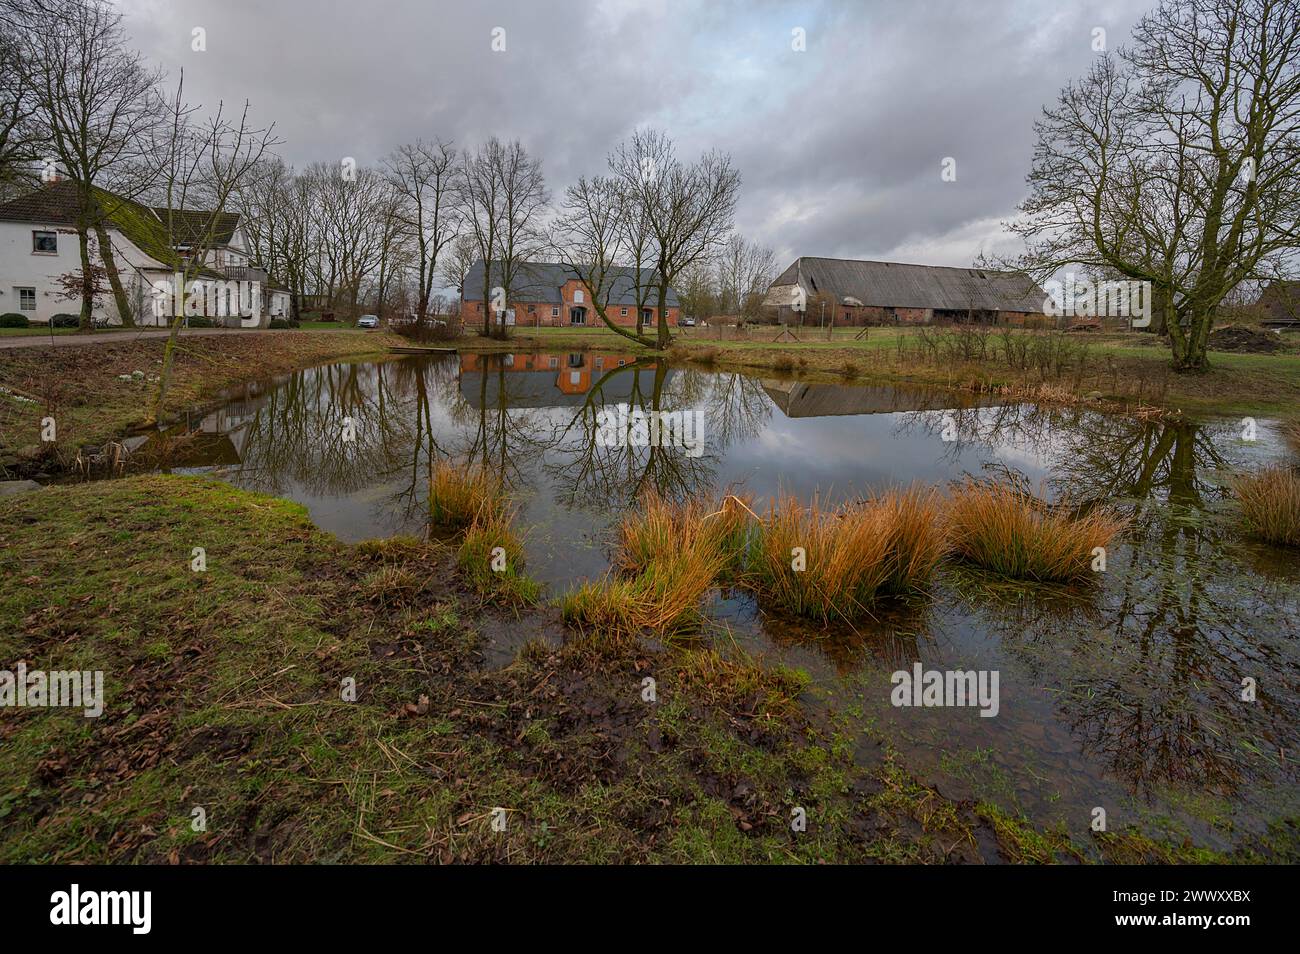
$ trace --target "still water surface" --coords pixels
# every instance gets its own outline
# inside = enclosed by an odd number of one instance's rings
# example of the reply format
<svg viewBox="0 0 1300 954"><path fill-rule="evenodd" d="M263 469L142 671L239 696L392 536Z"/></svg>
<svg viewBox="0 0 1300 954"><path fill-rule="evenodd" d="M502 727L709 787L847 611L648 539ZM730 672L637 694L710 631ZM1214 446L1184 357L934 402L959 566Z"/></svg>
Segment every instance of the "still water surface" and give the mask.
<svg viewBox="0 0 1300 954"><path fill-rule="evenodd" d="M1047 496L1111 502L1134 520L1094 586L1081 590L1013 587L945 569L927 603L854 630L829 632L769 616L747 596L719 593L712 600L710 637L807 670L815 679L810 701L846 720L864 762L880 758L882 733L902 755L904 766L951 797L987 800L1042 825L1059 823L1085 844L1093 807L1105 807L1110 831L1125 827L1223 849L1266 835L1270 826L1297 815L1297 697L1300 690L1300 571L1294 553L1245 541L1235 526L1225 481L1232 471L1286 455L1274 427L1261 421L1255 442L1244 441L1237 421L1163 424L1023 404L980 406L940 392L769 379L634 361L631 356L534 352L509 355L452 355L330 365L243 387L218 409L182 426L192 433L180 471L210 473L240 486L301 501L319 526L346 541L424 532L428 464L441 457L482 460L504 475L520 507L529 571L555 594L607 571L611 524L646 487L673 497L743 488L764 502L779 490L837 501L896 484L945 482L966 475L1021 475ZM928 669L998 670L1001 706L996 718L981 718L977 709L893 708L890 675L919 661ZM704 442L698 457L677 448L609 447L597 440L601 411L618 407L698 413ZM530 632L494 634L488 658L504 665ZM1244 678L1256 680L1257 702L1239 698ZM355 441L340 441L346 417L355 422Z"/></svg>

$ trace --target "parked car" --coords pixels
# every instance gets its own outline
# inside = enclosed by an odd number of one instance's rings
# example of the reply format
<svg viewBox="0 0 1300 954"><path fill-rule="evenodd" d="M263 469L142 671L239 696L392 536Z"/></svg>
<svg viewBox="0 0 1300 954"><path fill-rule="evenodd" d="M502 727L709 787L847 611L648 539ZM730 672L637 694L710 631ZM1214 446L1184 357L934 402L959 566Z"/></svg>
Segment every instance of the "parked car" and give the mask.
<svg viewBox="0 0 1300 954"><path fill-rule="evenodd" d="M696 323L695 317L681 317L679 324L685 327L694 327Z"/></svg>
<svg viewBox="0 0 1300 954"><path fill-rule="evenodd" d="M378 328L379 324L379 319L377 315L367 314L359 317L356 323L356 327L361 328Z"/></svg>

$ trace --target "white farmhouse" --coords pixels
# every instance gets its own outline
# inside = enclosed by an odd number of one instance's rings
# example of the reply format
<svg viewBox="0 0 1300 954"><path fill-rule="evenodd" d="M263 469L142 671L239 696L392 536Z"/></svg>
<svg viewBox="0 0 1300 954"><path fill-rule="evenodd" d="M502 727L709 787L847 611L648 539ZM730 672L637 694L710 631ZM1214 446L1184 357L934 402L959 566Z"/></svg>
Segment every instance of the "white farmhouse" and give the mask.
<svg viewBox="0 0 1300 954"><path fill-rule="evenodd" d="M175 271L189 261L196 246L208 245L201 268L191 272L192 285L186 290L186 315L203 315L228 326L267 326L271 318L290 316L289 292L269 284L266 272L250 262L247 240L237 213L221 213L216 220L211 242L202 241L211 213L153 208L101 191L98 197L107 217L106 230L127 297L139 325L168 325L174 310L165 292L175 287ZM58 314L80 314L80 295L69 296L69 285L79 283L81 264L76 223L81 201L76 183L65 180L52 183L0 206L0 313L20 313L33 322L45 323ZM104 292L93 305L94 318L114 325L122 323L105 279ZM88 238L91 263L103 266L93 229ZM250 303L257 306L257 316L250 316Z"/></svg>

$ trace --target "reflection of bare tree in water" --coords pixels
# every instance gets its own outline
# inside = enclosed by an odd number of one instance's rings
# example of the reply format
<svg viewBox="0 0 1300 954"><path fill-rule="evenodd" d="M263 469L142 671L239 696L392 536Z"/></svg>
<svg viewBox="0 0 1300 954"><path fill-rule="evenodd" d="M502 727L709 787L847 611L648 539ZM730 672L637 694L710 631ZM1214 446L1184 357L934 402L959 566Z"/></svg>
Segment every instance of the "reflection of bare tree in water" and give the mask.
<svg viewBox="0 0 1300 954"><path fill-rule="evenodd" d="M643 359L608 371L591 387L584 401L567 420L555 426L543 468L556 486L559 502L568 507L595 505L604 508L624 507L650 488L669 498L680 499L715 491L716 465L727 445L758 433L771 413L771 404L757 381L737 375L712 375L685 369L669 379L667 364ZM620 403L646 413L701 410L703 453L693 458L681 446L641 446L626 440L605 447L599 442L601 411L613 412ZM628 375L629 390L616 401L608 399L606 388L621 375ZM651 371L647 385L645 371Z"/></svg>
<svg viewBox="0 0 1300 954"><path fill-rule="evenodd" d="M514 379L506 364L504 355L488 354L479 356L483 366L477 376L477 402L467 401L457 387L449 389L451 416L461 431L456 445L451 448L452 456L473 463L479 463L500 477L507 487L518 488L529 486L521 467L534 461L546 447L546 421L537 409L520 406L512 391ZM495 392L489 389L489 381L495 382Z"/></svg>
<svg viewBox="0 0 1300 954"><path fill-rule="evenodd" d="M428 457L438 451L433 414L438 377L446 378L446 369L426 361L398 361L373 364L331 365L292 375L283 385L270 391L237 435L242 437L240 481L260 490L280 494L289 480L316 496L343 495L385 482L404 472L408 476L396 498L408 507L423 499L423 476Z"/></svg>
<svg viewBox="0 0 1300 954"><path fill-rule="evenodd" d="M1170 783L1186 783L1229 792L1272 763L1283 765L1276 751L1287 744L1295 698L1295 593L1278 604L1276 592L1242 566L1235 532L1210 506L1226 492L1213 478L1225 463L1213 430L1185 423L1160 424L1086 413L1071 416L1054 444L1051 487L1078 503L1113 503L1126 509L1133 522L1109 558L1105 585L1091 604L1042 606L1029 597L1012 606L1005 601L984 602L989 623L1002 634L1003 647L1060 689L1058 708L1088 748L1102 757L1110 770L1137 792ZM1271 674L1270 691L1248 706L1238 698L1242 676ZM1008 441L1016 437L1004 431L990 439Z"/></svg>

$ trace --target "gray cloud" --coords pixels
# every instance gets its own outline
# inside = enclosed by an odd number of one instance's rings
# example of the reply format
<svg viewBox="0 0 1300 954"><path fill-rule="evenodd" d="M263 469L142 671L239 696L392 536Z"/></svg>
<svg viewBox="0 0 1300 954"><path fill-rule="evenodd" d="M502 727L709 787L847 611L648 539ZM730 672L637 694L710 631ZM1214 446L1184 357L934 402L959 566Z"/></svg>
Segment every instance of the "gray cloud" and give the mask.
<svg viewBox="0 0 1300 954"><path fill-rule="evenodd" d="M296 164L350 157L373 163L402 141L439 136L470 147L490 135L519 139L541 157L553 192L581 174L603 169L606 154L631 130L647 123L668 129L685 156L713 147L731 152L745 178L737 224L747 236L774 246L783 265L797 254L887 258L964 266L981 250L1007 242L997 229L1022 197L1032 144L1031 122L1062 85L1088 68L1094 27L1105 28L1110 46L1119 45L1151 0L1064 4L1056 0L969 2L930 0L786 4L663 0L457 3L410 0L120 0L135 44L175 76L183 69L189 98L206 106L250 100L257 119L276 122L285 159ZM949 155L957 161L957 182L940 181L940 162ZM192 29L207 30L207 52L191 51ZM506 52L490 51L493 28L505 28ZM806 53L790 49L795 28L806 31Z"/></svg>

